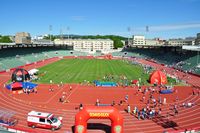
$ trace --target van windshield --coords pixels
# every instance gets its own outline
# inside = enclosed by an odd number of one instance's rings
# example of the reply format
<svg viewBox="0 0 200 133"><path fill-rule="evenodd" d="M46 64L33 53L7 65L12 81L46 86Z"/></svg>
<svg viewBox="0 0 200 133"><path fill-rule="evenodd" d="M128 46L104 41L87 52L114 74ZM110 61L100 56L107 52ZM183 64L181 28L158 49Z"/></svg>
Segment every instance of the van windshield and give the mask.
<svg viewBox="0 0 200 133"><path fill-rule="evenodd" d="M53 122L51 123L55 123L59 120L55 117L52 117L49 119Z"/></svg>

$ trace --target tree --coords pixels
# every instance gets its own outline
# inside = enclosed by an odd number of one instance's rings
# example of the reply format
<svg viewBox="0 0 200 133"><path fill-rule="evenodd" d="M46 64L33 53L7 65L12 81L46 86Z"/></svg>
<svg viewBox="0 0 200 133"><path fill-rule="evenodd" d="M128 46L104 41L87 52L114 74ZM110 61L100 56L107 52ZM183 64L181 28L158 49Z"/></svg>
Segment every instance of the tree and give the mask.
<svg viewBox="0 0 200 133"><path fill-rule="evenodd" d="M115 39L113 40L114 42L114 47L115 49L123 47L123 44L121 40L119 39Z"/></svg>
<svg viewBox="0 0 200 133"><path fill-rule="evenodd" d="M53 35L51 35L51 41L53 41L57 38L59 38ZM43 38L46 39L50 40L50 35L46 36Z"/></svg>
<svg viewBox="0 0 200 133"><path fill-rule="evenodd" d="M3 43L12 43L12 41L9 36L0 36L0 42Z"/></svg>

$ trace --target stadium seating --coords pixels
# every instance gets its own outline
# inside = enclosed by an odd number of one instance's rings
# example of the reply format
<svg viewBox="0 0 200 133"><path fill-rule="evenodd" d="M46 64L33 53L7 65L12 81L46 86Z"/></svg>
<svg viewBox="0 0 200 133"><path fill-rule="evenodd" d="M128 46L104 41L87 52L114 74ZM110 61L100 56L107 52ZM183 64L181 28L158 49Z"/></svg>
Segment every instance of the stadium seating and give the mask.
<svg viewBox="0 0 200 133"><path fill-rule="evenodd" d="M9 49L11 48L1 50L0 55L0 71L12 68L41 60L47 59L48 58L64 56L86 56L89 54L85 52L74 51L58 48L49 47L45 47L43 48L17 48ZM150 59L156 60L157 62L162 63L167 65L171 65L179 69L186 71L194 72L195 73L200 74L200 67L197 67L198 63L200 62L200 58L195 54L184 54L186 55L181 54L177 54L170 52L163 52L158 50L152 49L147 49L143 48L145 49L126 49L120 52L113 52L112 54L113 56L124 57L134 57ZM102 54L100 53L96 53L92 56L99 56Z"/></svg>
<svg viewBox="0 0 200 133"><path fill-rule="evenodd" d="M46 48L21 48L9 49L5 49L1 50L0 55L0 71L6 70L12 68L19 66L20 66L34 62L42 60L49 58L63 56L86 56L87 54L88 53L81 52L77 52L73 51L73 53L71 50L52 48L48 48L44 47Z"/></svg>
<svg viewBox="0 0 200 133"><path fill-rule="evenodd" d="M168 65L173 66L176 68L195 73L200 74L200 67L197 67L200 61L200 57L198 57L198 55L194 53L186 54L181 54L170 52L171 51L165 52L154 49L144 49L146 48L140 49L135 49L131 48L133 49L126 49L121 52L113 52L112 54L113 56L128 57L136 57L149 59L154 60L162 64L164 64Z"/></svg>

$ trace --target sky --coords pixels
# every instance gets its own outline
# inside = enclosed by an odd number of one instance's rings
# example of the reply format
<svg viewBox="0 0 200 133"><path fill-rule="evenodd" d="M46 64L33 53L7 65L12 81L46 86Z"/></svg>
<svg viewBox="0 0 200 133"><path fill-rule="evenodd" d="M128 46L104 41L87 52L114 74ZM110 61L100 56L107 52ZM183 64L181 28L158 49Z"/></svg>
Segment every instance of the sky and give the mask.
<svg viewBox="0 0 200 133"><path fill-rule="evenodd" d="M160 37L164 39L173 38L186 37L191 36L195 37L200 31L200 0L1 0L0 9L1 16L0 19L0 34L5 35L15 35L16 32L29 32L31 36L49 34L57 35L61 33L66 34L91 35L119 35L129 37L133 35L144 35L148 38Z"/></svg>

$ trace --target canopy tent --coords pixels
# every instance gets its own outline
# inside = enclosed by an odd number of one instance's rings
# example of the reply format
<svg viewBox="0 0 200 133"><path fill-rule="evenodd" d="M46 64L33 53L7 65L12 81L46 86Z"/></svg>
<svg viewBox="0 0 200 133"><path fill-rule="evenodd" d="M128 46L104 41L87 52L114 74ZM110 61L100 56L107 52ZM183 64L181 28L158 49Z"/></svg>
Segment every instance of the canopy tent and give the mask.
<svg viewBox="0 0 200 133"><path fill-rule="evenodd" d="M23 87L21 82L14 82L14 83L7 85L6 86L7 89L12 90L22 89L22 87Z"/></svg>
<svg viewBox="0 0 200 133"><path fill-rule="evenodd" d="M150 79L149 80L151 84L160 84L158 85L163 84L167 84L167 77L162 71L156 70L150 75Z"/></svg>
<svg viewBox="0 0 200 133"><path fill-rule="evenodd" d="M33 89L39 85L31 82L22 82L22 84L23 88L32 89Z"/></svg>
<svg viewBox="0 0 200 133"><path fill-rule="evenodd" d="M24 88L32 90L33 89L37 86L39 85L29 82L15 82L7 85L6 84L6 88L10 90L12 90L23 89L21 88L26 89Z"/></svg>
<svg viewBox="0 0 200 133"><path fill-rule="evenodd" d="M36 73L40 70L37 69L32 69L27 72L31 75L37 74Z"/></svg>
<svg viewBox="0 0 200 133"><path fill-rule="evenodd" d="M30 76L27 70L20 68L18 68L13 71L11 80L14 82L23 82L27 80L30 80Z"/></svg>

